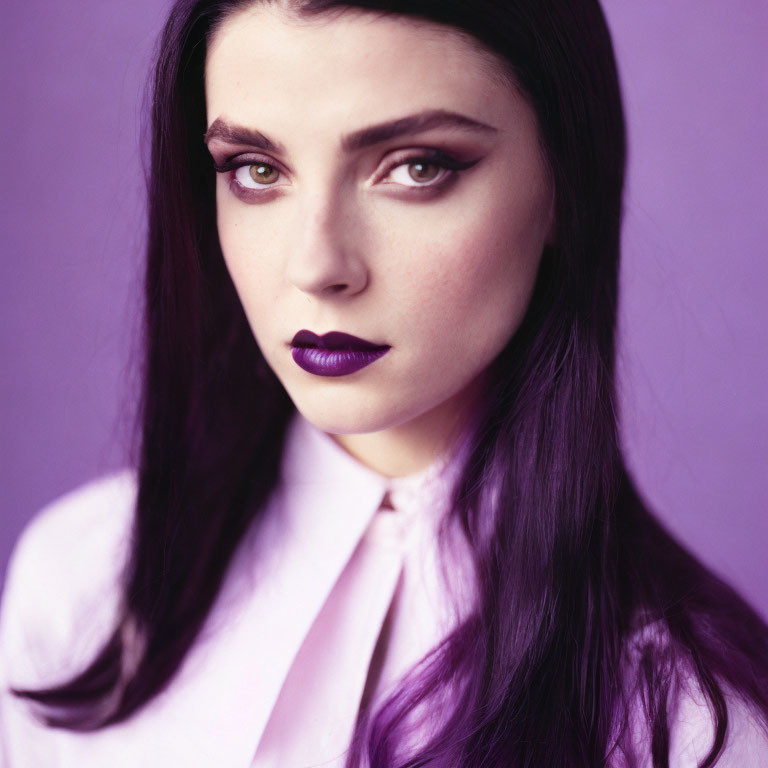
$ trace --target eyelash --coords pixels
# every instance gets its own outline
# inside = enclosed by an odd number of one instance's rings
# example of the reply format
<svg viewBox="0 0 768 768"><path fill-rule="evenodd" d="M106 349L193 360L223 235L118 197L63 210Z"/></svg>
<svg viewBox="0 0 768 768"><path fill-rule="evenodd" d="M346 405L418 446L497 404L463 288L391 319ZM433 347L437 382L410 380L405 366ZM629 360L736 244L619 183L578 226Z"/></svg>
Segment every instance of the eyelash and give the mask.
<svg viewBox="0 0 768 768"><path fill-rule="evenodd" d="M423 184L416 183L412 185L389 182L406 189L417 190L441 190L457 178L457 174L475 165L480 160L462 161L440 150L434 150L407 157L402 157L392 162L382 175L380 179L386 179L398 168L420 164L438 167L439 173L436 179ZM230 183L235 194L246 199L264 195L282 185L270 184L263 184L258 187L247 187L236 179L235 175L240 168L262 165L273 169L282 176L283 172L277 165L257 157L236 156L219 165L214 165L214 170L218 173L232 173Z"/></svg>

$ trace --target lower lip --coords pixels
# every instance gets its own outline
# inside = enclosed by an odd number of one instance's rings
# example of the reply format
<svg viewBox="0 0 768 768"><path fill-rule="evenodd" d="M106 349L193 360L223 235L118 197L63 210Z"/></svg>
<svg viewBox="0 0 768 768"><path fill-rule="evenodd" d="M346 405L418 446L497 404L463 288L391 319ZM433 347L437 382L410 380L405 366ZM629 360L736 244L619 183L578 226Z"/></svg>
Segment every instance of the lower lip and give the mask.
<svg viewBox="0 0 768 768"><path fill-rule="evenodd" d="M292 347L292 353L293 359L299 367L308 372L316 375L334 377L347 375L355 372L369 365L384 355L388 351L389 347L371 350L330 350L313 347Z"/></svg>

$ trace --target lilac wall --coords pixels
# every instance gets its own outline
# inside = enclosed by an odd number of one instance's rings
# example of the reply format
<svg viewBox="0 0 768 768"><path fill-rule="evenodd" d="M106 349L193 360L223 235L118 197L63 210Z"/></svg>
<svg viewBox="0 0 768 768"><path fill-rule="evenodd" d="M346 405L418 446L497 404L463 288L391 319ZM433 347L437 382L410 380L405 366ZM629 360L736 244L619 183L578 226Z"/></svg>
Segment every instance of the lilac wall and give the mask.
<svg viewBox="0 0 768 768"><path fill-rule="evenodd" d="M621 368L625 448L643 489L674 530L768 614L768 570L766 566L768 475L768 302L768 205L768 44L768 6L761 0L682 0L678 2L605 0L620 59L629 119L631 154L623 271ZM138 106L145 86L147 61L167 3L147 0L122 3L87 0L65 3L31 0L5 10L0 42L3 111L0 292L2 370L0 374L2 525L0 533L0 572L22 526L42 504L74 486L124 462L136 375L131 364L143 234Z"/></svg>
<svg viewBox="0 0 768 768"><path fill-rule="evenodd" d="M768 315L768 5L760 0L687 0L677 3L608 1L606 5L617 47L628 115L631 154L624 237L621 355L625 448L643 489L674 530L768 615Z"/></svg>
<svg viewBox="0 0 768 768"><path fill-rule="evenodd" d="M0 236L0 351L3 364L0 370L0 512L0 573L4 572L11 545L23 525L40 506L70 488L124 462L133 390L129 362L134 342L143 230L142 170L139 140L142 122L137 108L145 92L149 60L167 3L148 0L130 2L25 0L4 5L0 36L0 102L2 109Z"/></svg>

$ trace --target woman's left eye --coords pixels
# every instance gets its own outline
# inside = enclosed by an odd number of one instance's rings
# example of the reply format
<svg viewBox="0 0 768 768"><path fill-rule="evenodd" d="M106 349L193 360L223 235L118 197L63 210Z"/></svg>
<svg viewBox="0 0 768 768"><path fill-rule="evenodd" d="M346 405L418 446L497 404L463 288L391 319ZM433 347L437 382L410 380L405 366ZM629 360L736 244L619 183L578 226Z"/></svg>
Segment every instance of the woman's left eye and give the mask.
<svg viewBox="0 0 768 768"><path fill-rule="evenodd" d="M386 178L394 183L406 186L431 186L444 178L448 171L445 167L428 160L417 159L408 161L397 166L390 171Z"/></svg>
<svg viewBox="0 0 768 768"><path fill-rule="evenodd" d="M392 183L407 187L428 187L439 186L456 172L465 170L476 164L477 160L466 162L459 161L443 152L439 152L433 155L407 158L392 165L381 183Z"/></svg>

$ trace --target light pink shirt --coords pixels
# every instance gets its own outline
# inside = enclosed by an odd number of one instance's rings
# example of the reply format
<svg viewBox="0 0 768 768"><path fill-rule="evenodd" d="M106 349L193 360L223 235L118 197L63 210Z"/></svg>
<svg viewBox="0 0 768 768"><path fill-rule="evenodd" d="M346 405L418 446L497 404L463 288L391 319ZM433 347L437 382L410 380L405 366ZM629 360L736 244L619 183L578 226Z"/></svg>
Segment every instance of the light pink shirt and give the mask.
<svg viewBox="0 0 768 768"><path fill-rule="evenodd" d="M263 515L238 550L223 589L202 632L170 686L124 723L88 735L43 728L30 716L27 705L4 692L8 685L37 687L67 678L89 661L113 625L117 612L119 574L127 553L136 487L132 473L124 473L81 488L57 501L33 521L18 544L8 576L0 617L0 750L5 768L121 768L182 766L186 768L341 768L375 657L375 685L368 684L367 694L380 703L402 675L448 633L471 607L469 559L461 534L448 531L448 573L439 566L436 530L444 511L455 466L442 460L410 478L386 479L361 465L299 415L290 426L283 463L282 478ZM683 703L680 726L673 730L673 768L691 767L712 738L707 710L691 698ZM736 713L738 739L720 765L741 768L768 766L768 743L745 712ZM388 642L376 648L386 618Z"/></svg>
<svg viewBox="0 0 768 768"><path fill-rule="evenodd" d="M420 660L459 620L457 605L470 604L460 591L467 580L456 571L446 585L437 560L436 531L446 500L451 467L441 460L414 476L392 480L367 469L299 415L288 431L281 481L262 519L239 548L222 592L203 631L171 685L127 722L87 735L42 728L31 718L24 703L3 694L0 700L0 738L9 768L60 766L69 768L159 766L235 768L304 768L311 765L343 766L376 643L387 615L391 629L373 699L379 702L408 668ZM9 573L0 626L0 678L3 685L36 686L64 679L89 660L114 623L120 565L125 561L136 487L132 474L126 473L86 486L58 500L33 521L18 544Z"/></svg>

